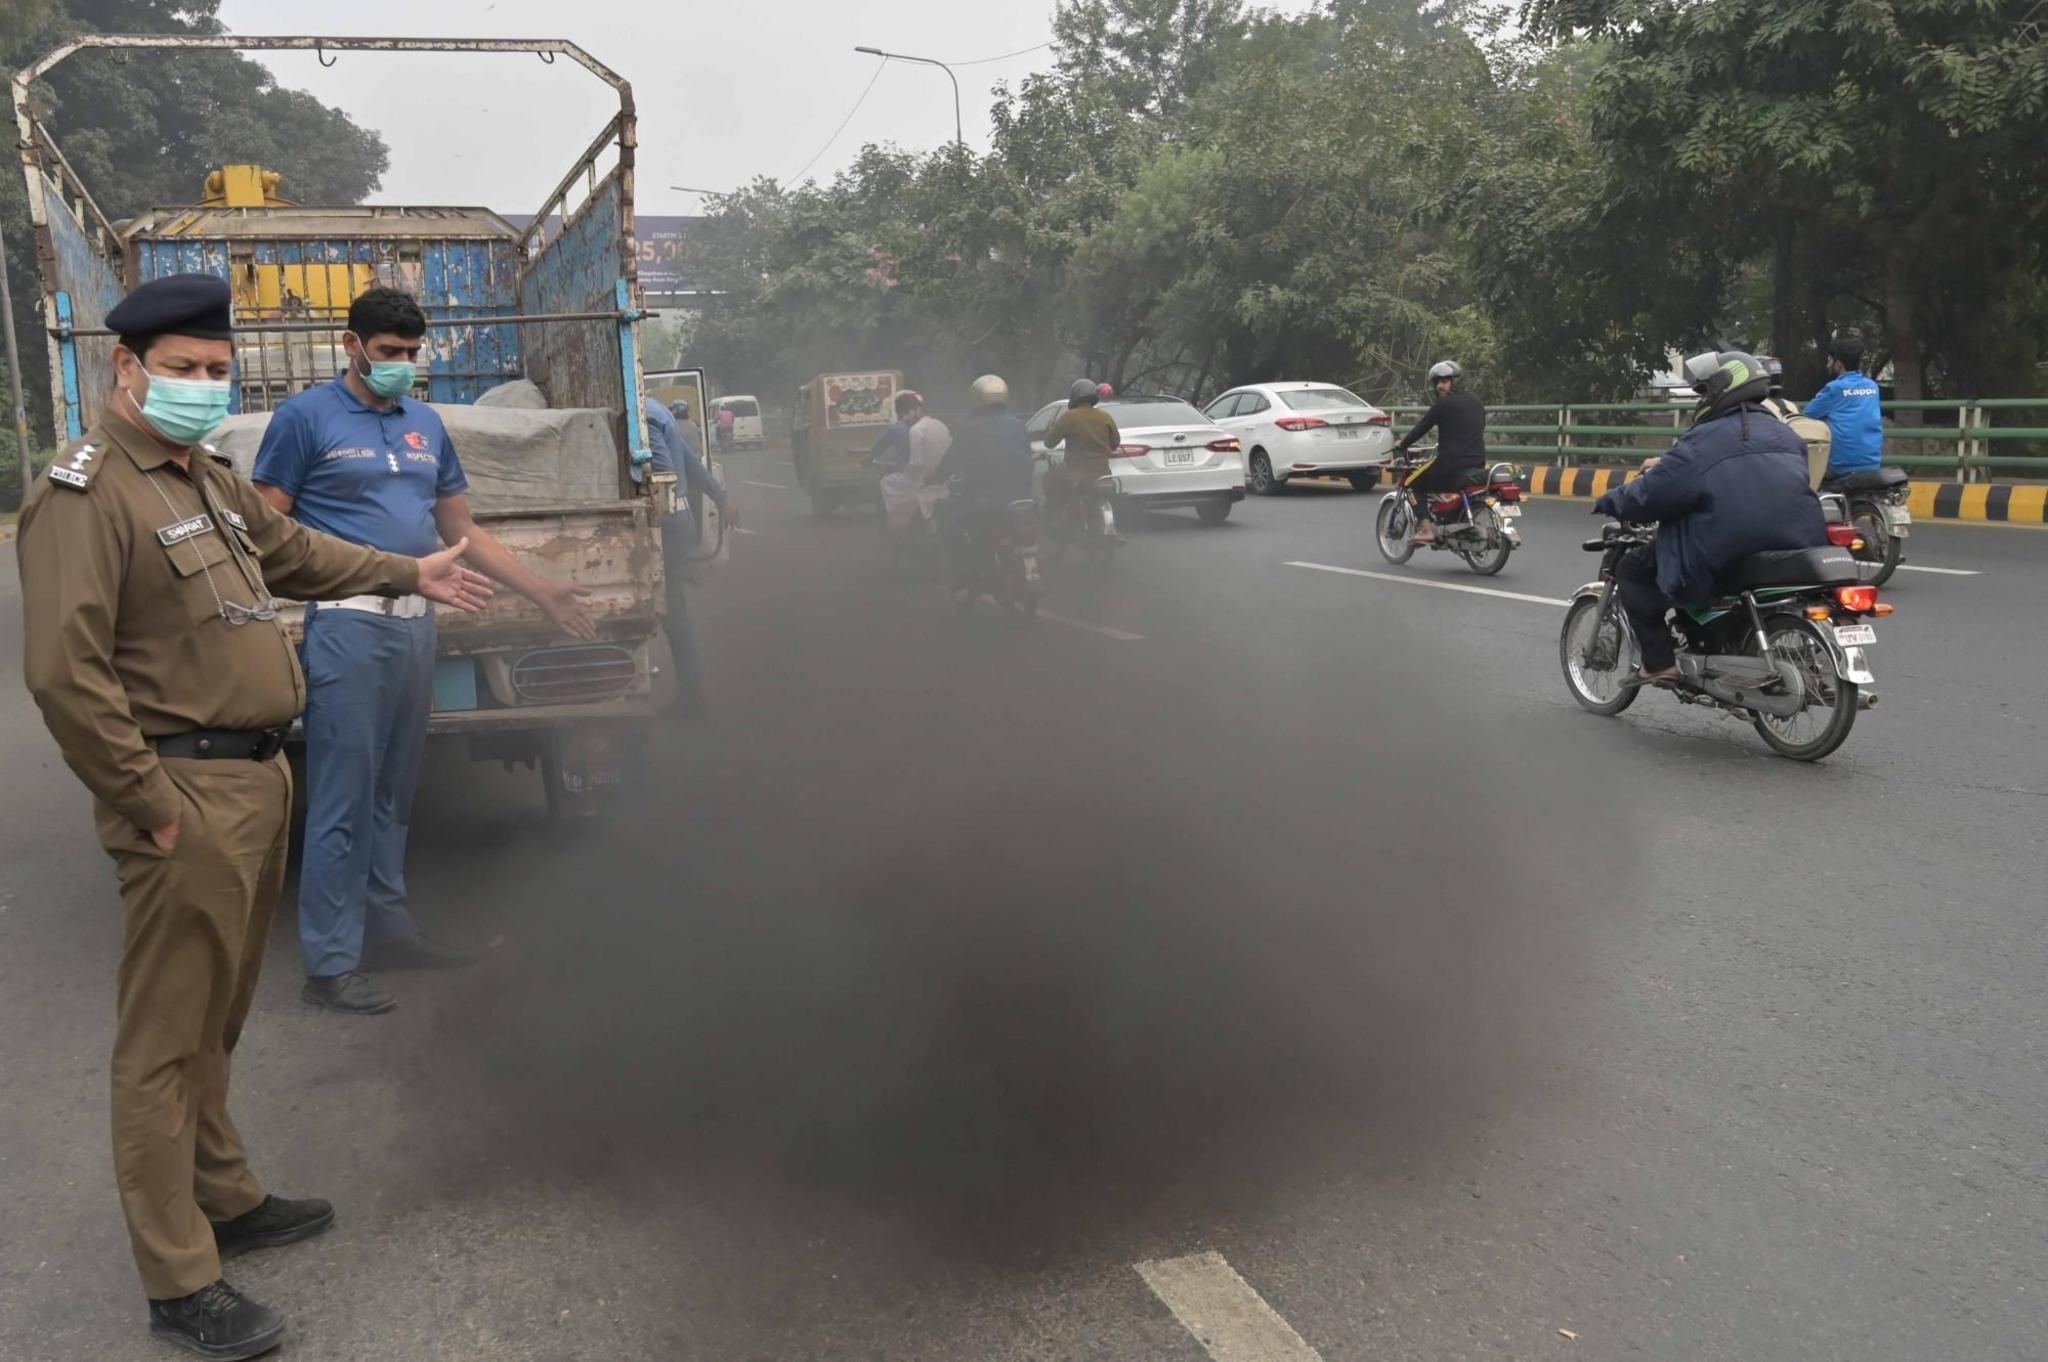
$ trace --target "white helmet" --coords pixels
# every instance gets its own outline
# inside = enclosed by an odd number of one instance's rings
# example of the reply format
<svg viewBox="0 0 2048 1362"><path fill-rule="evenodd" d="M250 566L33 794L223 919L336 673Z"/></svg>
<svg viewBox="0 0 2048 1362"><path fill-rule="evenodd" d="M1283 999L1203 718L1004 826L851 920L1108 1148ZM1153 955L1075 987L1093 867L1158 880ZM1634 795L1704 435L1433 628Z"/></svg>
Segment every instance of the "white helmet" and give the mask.
<svg viewBox="0 0 2048 1362"><path fill-rule="evenodd" d="M1456 381L1462 378L1463 370L1455 361L1445 360L1433 365L1428 376L1431 383L1444 379Z"/></svg>
<svg viewBox="0 0 2048 1362"><path fill-rule="evenodd" d="M973 398L977 405L992 406L1007 404L1009 396L1008 386L1002 378L993 374L987 374L975 380L971 389Z"/></svg>

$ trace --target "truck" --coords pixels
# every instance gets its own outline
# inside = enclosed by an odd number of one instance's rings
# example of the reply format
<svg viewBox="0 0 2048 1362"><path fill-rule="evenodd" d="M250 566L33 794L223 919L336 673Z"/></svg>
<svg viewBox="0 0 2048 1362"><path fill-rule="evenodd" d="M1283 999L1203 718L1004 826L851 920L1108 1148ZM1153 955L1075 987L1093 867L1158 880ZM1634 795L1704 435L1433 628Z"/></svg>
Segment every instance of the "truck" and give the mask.
<svg viewBox="0 0 2048 1362"><path fill-rule="evenodd" d="M642 407L641 306L634 235L635 110L630 84L569 41L88 34L70 39L13 76L12 97L51 350L50 393L59 438L79 439L111 397L113 337L103 319L128 290L171 273L212 273L231 283L237 317L234 413L260 413L341 371L340 338L350 300L371 286L397 286L418 297L429 322L418 395L457 415L485 393L524 378L539 390L531 405L565 410L560 425L583 424L592 456L573 497L493 496L471 468L476 518L537 574L586 586L601 637L589 644L566 639L526 600L502 591L481 615L442 610L431 734L465 744L470 757L539 769L550 810L565 817L603 810L625 789L643 729L676 694L661 626L665 600L660 521L675 505L674 475L654 472ZM516 53L573 62L613 87L619 107L523 228L487 208L418 205L302 206L283 197L283 178L254 165L229 165L209 175L196 201L111 222L30 103L31 83L79 52L109 51L121 62L207 49L245 51ZM550 469L512 467L496 486L552 488Z"/></svg>
<svg viewBox="0 0 2048 1362"><path fill-rule="evenodd" d="M791 453L799 483L809 495L814 513L825 517L841 504L878 503L880 472L867 464L868 455L883 428L894 419L894 397L903 385L902 373L892 370L819 375L799 388L792 408Z"/></svg>

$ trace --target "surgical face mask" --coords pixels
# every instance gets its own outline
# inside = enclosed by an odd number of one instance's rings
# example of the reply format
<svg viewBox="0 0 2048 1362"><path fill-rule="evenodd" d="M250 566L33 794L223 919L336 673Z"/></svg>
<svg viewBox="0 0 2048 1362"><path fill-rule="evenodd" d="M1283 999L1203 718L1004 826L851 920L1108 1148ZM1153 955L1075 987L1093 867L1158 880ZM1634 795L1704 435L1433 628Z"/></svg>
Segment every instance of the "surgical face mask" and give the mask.
<svg viewBox="0 0 2048 1362"><path fill-rule="evenodd" d="M359 367L356 357L351 356L351 364L373 394L387 401L397 400L410 392L417 380L417 365L411 360L372 361L363 355Z"/></svg>
<svg viewBox="0 0 2048 1362"><path fill-rule="evenodd" d="M128 399L145 421L171 443L183 446L195 444L216 429L228 415L231 398L231 385L228 380L184 379L145 372L149 384L144 400L137 405L131 390Z"/></svg>

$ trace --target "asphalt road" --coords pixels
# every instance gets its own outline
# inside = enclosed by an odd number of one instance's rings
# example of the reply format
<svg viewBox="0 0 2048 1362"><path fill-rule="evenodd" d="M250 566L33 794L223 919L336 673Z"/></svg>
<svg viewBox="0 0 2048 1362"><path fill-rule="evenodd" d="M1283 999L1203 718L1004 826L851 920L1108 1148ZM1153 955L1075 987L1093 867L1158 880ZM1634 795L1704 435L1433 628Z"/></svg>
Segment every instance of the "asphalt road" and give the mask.
<svg viewBox="0 0 2048 1362"><path fill-rule="evenodd" d="M495 948L460 975L393 976L402 1007L383 1019L334 1019L301 1006L288 909L237 1065L237 1116L275 1190L334 1198L341 1221L320 1241L239 1260L230 1278L291 1315L293 1359L1117 1359L2025 1359L2043 1355L2048 998L2041 917L2048 534L1928 525L1894 586L1873 659L1884 701L1824 765L1776 760L1748 728L1650 695L1618 721L1578 712L1556 672L1557 604L1590 570L1583 506L1533 504L1524 553L1484 582L1444 554L1388 569L1370 545L1371 496L1313 489L1250 503L1215 530L1181 512L1140 525L1106 576L1060 568L1035 627L954 611L937 585L883 574L868 519L813 521L776 453L731 461L746 527L729 570L694 595L718 708L712 724L662 738L645 804L604 830L551 827L531 775L437 761L416 815L411 891L428 929ZM0 1245L0 1358L153 1358L107 1167L104 1087L118 916L86 803L17 687L0 694ZM0 671L18 666L12 562L0 570Z"/></svg>

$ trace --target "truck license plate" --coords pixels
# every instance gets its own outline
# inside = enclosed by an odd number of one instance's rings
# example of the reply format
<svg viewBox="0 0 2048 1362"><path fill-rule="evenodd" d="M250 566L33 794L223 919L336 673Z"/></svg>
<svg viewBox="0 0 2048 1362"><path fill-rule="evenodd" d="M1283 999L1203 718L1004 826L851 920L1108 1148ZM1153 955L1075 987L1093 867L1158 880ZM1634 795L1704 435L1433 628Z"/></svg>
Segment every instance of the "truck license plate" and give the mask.
<svg viewBox="0 0 2048 1362"><path fill-rule="evenodd" d="M1165 453L1165 463L1168 467L1192 464L1195 460L1196 451L1192 449L1169 449Z"/></svg>
<svg viewBox="0 0 2048 1362"><path fill-rule="evenodd" d="M1874 627L1869 625L1836 626L1834 631L1837 642L1843 646L1869 646L1875 644L1875 634Z"/></svg>

